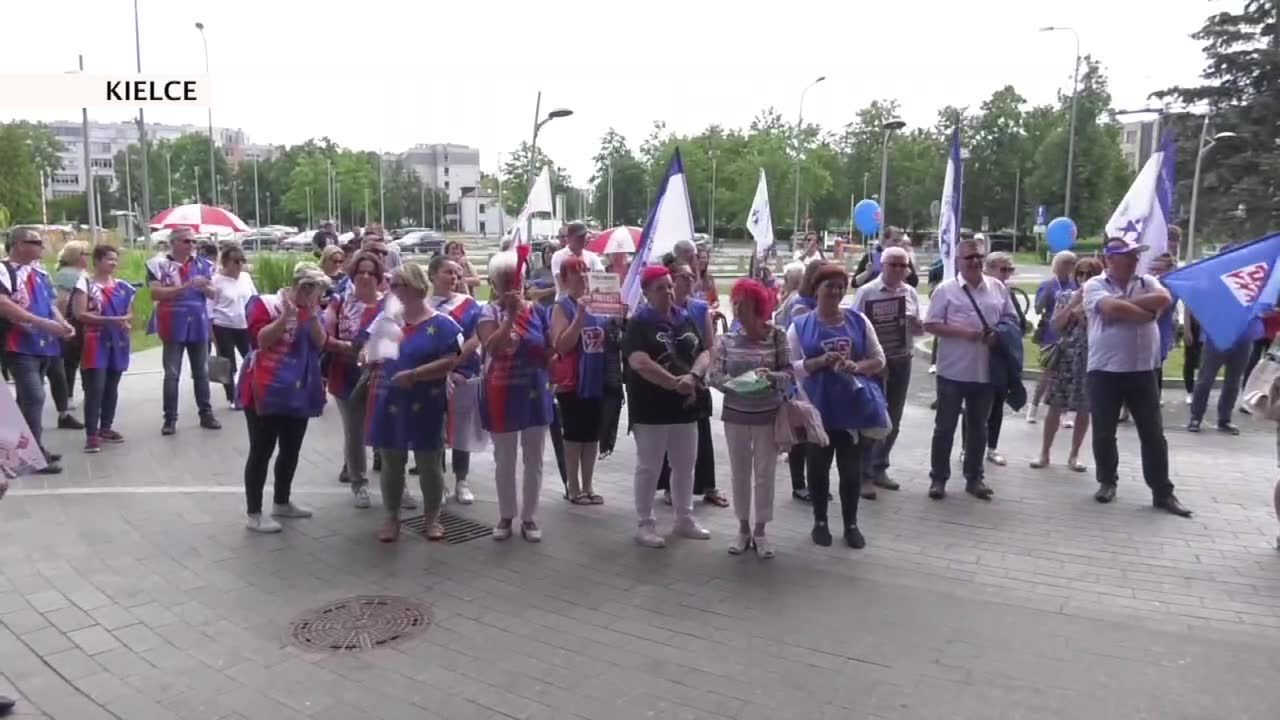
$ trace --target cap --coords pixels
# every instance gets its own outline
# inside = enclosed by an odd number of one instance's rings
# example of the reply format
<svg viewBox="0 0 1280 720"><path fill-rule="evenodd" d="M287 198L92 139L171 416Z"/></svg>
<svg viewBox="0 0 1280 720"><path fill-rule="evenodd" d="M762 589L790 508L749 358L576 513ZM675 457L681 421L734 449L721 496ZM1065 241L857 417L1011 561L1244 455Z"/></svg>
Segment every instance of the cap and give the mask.
<svg viewBox="0 0 1280 720"><path fill-rule="evenodd" d="M576 221L567 224L565 233L566 237L586 236L588 230L585 223Z"/></svg>
<svg viewBox="0 0 1280 720"><path fill-rule="evenodd" d="M1104 245L1104 253L1107 257L1133 253L1140 254L1148 250L1149 246L1141 244L1119 237L1114 237L1107 240Z"/></svg>

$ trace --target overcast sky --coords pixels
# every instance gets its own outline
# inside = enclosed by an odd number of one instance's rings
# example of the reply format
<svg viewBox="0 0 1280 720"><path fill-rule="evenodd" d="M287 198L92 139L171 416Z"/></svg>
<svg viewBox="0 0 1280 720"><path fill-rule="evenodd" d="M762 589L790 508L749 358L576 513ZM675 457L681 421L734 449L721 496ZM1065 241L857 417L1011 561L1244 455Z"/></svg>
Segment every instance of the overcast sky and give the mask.
<svg viewBox="0 0 1280 720"><path fill-rule="evenodd" d="M486 171L530 133L537 90L543 91L543 110L567 106L576 114L544 127L539 144L581 184L588 178L601 134L613 125L636 147L657 118L682 134L696 132L711 123L743 127L762 108L772 105L794 122L802 89L820 74L828 78L806 95L805 119L839 128L872 99L897 97L911 125L932 125L941 105L976 106L995 89L1011 83L1032 103L1050 102L1059 88L1070 86L1075 46L1071 33L1036 33L1044 25L1073 26L1080 34L1083 52L1103 61L1118 108L1144 107L1150 91L1196 80L1203 65L1199 45L1188 37L1210 13L1239 7L1239 0L1092 0L864 1L650 0L635 2L572 0L407 3L396 0L298 3L281 0L139 0L143 72L154 73L201 72L205 61L195 21L205 22L216 97L214 124L244 129L255 143L290 144L326 134L344 146L398 152L418 143L453 142L480 147ZM89 72L128 72L134 69L134 24L130 0L1 1L7 33L0 47L0 72L60 72L72 69L83 52ZM78 114L9 106L0 98L0 119L78 120ZM147 121L204 125L205 110L147 110ZM126 120L98 113L93 120Z"/></svg>

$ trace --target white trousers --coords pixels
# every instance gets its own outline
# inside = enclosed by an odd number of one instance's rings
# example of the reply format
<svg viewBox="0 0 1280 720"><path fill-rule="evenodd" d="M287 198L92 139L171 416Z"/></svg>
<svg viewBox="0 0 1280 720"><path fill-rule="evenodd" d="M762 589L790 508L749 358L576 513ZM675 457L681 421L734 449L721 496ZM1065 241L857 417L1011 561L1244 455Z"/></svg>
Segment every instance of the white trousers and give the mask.
<svg viewBox="0 0 1280 720"><path fill-rule="evenodd" d="M776 469L778 452L774 434L774 424L758 425L747 425L725 422L724 426L732 481L732 498L738 519L743 523L750 523L753 498L755 509L755 522L763 524L773 520Z"/></svg>
<svg viewBox="0 0 1280 720"><path fill-rule="evenodd" d="M697 448L697 434L696 423L652 425L637 424L632 427L637 453L634 483L636 512L640 526L655 526L653 510L655 494L664 456L667 456L671 469L671 484L672 501L677 521L686 521L692 517L693 482Z"/></svg>
<svg viewBox="0 0 1280 720"><path fill-rule="evenodd" d="M494 449L496 487L498 498L500 520L514 519L519 509L521 522L534 521L537 511L542 481L543 449L548 426L535 426L520 431L492 434ZM518 445L523 455L523 506L517 509L516 462Z"/></svg>

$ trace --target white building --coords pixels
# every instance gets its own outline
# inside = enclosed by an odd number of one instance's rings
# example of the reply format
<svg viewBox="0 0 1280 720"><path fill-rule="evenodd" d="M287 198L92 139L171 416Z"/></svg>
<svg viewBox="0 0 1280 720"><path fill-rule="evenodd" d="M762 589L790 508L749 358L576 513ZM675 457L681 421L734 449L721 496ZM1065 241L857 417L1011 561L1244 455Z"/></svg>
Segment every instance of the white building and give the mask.
<svg viewBox="0 0 1280 720"><path fill-rule="evenodd" d="M1125 162L1134 172L1138 172L1156 148L1157 138L1156 134L1159 130L1159 120L1150 120L1124 123L1121 130L1120 146Z"/></svg>
<svg viewBox="0 0 1280 720"><path fill-rule="evenodd" d="M46 191L48 197L55 198L81 194L88 189L84 164L84 131L81 123L60 121L48 124L50 131L64 145L61 154L62 168L49 179ZM88 136L90 170L94 178L106 178L114 189L115 181L114 157L129 146L138 144L137 124L133 122L106 123L90 122ZM188 134L208 134L207 126L147 124L148 141L173 140ZM247 137L243 131L236 129L214 128L215 142L229 158L242 147L247 146ZM153 173L163 169L152 168Z"/></svg>
<svg viewBox="0 0 1280 720"><path fill-rule="evenodd" d="M515 219L503 212L496 195L471 193L458 198L461 212L461 232L469 234L485 236L492 235L496 236L510 228Z"/></svg>
<svg viewBox="0 0 1280 720"><path fill-rule="evenodd" d="M468 146L448 143L418 145L398 156L410 170L417 173L428 189L443 190L447 195L447 203L443 214L446 227L461 227L459 217L459 202L466 195L473 195L479 191L480 179L480 165L479 150Z"/></svg>

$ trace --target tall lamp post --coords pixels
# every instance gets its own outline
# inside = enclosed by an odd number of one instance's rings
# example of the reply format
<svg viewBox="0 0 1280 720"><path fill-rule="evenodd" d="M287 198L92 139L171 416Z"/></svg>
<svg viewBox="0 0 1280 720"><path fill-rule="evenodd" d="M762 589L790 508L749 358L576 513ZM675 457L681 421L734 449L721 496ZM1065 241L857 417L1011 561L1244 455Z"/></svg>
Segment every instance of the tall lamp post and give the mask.
<svg viewBox="0 0 1280 720"><path fill-rule="evenodd" d="M1066 171L1066 184L1064 202L1064 216L1070 217L1074 154L1077 100L1080 63L1081 59L1079 34L1073 29L1068 27L1047 26L1040 29L1040 32L1070 32L1075 39L1076 46L1073 76L1073 88L1070 111L1067 166Z"/></svg>
<svg viewBox="0 0 1280 720"><path fill-rule="evenodd" d="M535 109L535 121L532 136L528 176L528 189L532 191L536 173L537 145L537 138L542 127L554 119L571 116L574 110L563 108L552 109L544 118L541 114L540 106L541 102L541 91L538 91ZM525 242L532 243L532 212L527 219Z"/></svg>
<svg viewBox="0 0 1280 720"><path fill-rule="evenodd" d="M800 214L799 210L800 192L800 157L801 149L800 144L803 119L803 108L805 97L810 88L825 80L826 76L820 76L803 89L800 99L795 135L795 175L794 230L795 234L800 231ZM792 245L795 242L793 234Z"/></svg>
<svg viewBox="0 0 1280 720"><path fill-rule="evenodd" d="M1208 138L1208 129L1212 113L1206 112L1203 122L1195 164L1193 178L1190 214L1189 220L1186 259L1191 260L1196 257L1195 236L1196 229L1198 197L1200 182L1202 161L1205 153L1219 142L1235 140L1240 136L1233 132L1222 132L1215 134L1212 138Z"/></svg>
<svg viewBox="0 0 1280 720"><path fill-rule="evenodd" d="M141 179L142 183L141 202L143 218L141 224L144 237L149 247L151 239L150 228L150 200L148 147L145 124L144 110L140 106L137 117L139 140L141 155ZM137 74L142 73L140 43L140 26L138 6L138 0L134 0L135 48Z"/></svg>
<svg viewBox="0 0 1280 720"><path fill-rule="evenodd" d="M887 189L888 167L888 144L891 134L905 127L906 123L902 120L896 118L884 122L881 127L883 132L882 151L882 162L880 186L880 195L881 219L879 236L884 237L884 229L887 225Z"/></svg>
<svg viewBox="0 0 1280 720"><path fill-rule="evenodd" d="M218 193L216 177L215 152L215 146L211 105L208 109L208 122L211 195L211 205L218 206ZM205 32L205 25L201 22L196 22L195 26L201 35L204 53L206 77L210 72L207 40Z"/></svg>

